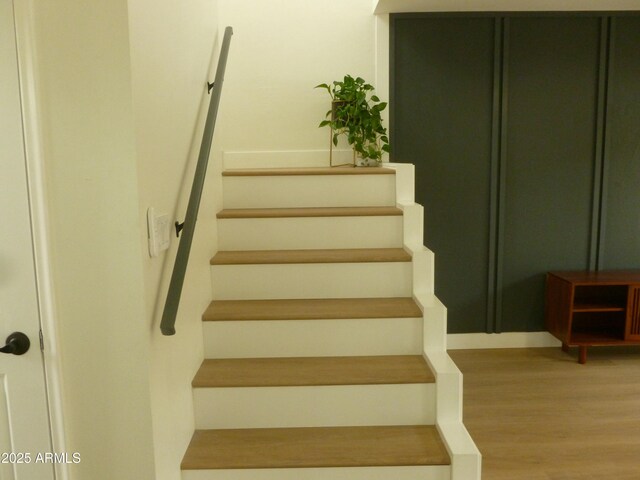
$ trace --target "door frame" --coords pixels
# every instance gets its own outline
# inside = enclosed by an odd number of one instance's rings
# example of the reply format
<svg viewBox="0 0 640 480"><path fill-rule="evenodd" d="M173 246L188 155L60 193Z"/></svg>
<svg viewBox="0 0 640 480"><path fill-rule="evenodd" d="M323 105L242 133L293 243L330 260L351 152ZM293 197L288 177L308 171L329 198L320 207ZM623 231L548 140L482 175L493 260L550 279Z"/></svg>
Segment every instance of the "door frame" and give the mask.
<svg viewBox="0 0 640 480"><path fill-rule="evenodd" d="M42 338L45 384L50 423L52 448L54 452L67 452L64 423L62 367L60 361L60 346L55 305L49 230L49 217L46 205L46 175L42 145L42 129L40 123L40 110L38 104L37 73L34 19L32 0L11 0L13 4L16 39L26 167L30 208L36 281ZM55 463L54 468L56 480L68 480L69 476L68 468L65 463Z"/></svg>

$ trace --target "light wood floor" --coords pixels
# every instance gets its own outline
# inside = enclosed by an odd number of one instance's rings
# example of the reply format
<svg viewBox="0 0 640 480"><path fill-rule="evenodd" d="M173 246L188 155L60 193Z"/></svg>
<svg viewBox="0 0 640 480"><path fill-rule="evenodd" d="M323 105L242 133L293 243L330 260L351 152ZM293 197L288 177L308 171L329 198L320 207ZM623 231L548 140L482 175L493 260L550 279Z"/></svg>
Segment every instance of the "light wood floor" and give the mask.
<svg viewBox="0 0 640 480"><path fill-rule="evenodd" d="M412 298L395 297L397 298L349 298L327 299L283 299L261 300L220 300L212 301L203 315L203 321L280 320L342 319L393 318L413 318L422 316L421 310Z"/></svg>
<svg viewBox="0 0 640 480"><path fill-rule="evenodd" d="M377 385L392 384L433 383L436 379L424 359L421 355L398 355L394 356L369 356L260 358L205 359L192 383L192 387L254 387L348 385Z"/></svg>
<svg viewBox="0 0 640 480"><path fill-rule="evenodd" d="M217 218L222 219L270 218L321 217L341 217L364 216L403 216L403 211L397 207L385 206L379 206L377 207L316 207L294 208L256 208L234 209L224 209L217 213Z"/></svg>
<svg viewBox="0 0 640 480"><path fill-rule="evenodd" d="M368 248L364 249L329 249L277 250L245 251L219 251L210 261L211 265L234 265L257 264L289 264L312 263L355 263L378 262L411 262L411 255L402 248Z"/></svg>
<svg viewBox="0 0 640 480"><path fill-rule="evenodd" d="M418 465L448 465L451 461L434 426L380 426L260 429L230 430L196 430L181 466L182 470L201 469L340 467Z"/></svg>
<svg viewBox="0 0 640 480"><path fill-rule="evenodd" d="M591 348L586 366L577 363L577 350L565 355L560 348L450 351L450 355L464 374L464 422L483 455L483 480L640 480L640 348Z"/></svg>
<svg viewBox="0 0 640 480"><path fill-rule="evenodd" d="M283 176L306 175L362 175L395 174L395 169L383 167L351 168L347 167L343 168L327 167L314 167L306 168L295 167L291 168L268 168L246 169L230 169L222 171L222 176Z"/></svg>

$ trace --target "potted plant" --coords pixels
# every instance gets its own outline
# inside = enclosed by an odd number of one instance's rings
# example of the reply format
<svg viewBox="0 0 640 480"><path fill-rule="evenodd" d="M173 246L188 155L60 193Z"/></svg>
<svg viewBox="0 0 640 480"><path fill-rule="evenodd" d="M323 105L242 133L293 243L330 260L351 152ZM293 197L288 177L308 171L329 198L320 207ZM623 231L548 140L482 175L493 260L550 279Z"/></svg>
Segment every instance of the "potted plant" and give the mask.
<svg viewBox="0 0 640 480"><path fill-rule="evenodd" d="M331 85L321 84L315 87L327 90L332 100L332 108L326 114L327 118L320 123L319 127L330 126L332 133L331 143L337 147L339 135L345 135L354 152L354 164L360 166L377 166L381 163L383 152L389 152L389 142L386 129L382 125L381 113L387 106L387 102L382 102L373 92L373 87L360 77L354 78L347 74L342 81L334 81Z"/></svg>

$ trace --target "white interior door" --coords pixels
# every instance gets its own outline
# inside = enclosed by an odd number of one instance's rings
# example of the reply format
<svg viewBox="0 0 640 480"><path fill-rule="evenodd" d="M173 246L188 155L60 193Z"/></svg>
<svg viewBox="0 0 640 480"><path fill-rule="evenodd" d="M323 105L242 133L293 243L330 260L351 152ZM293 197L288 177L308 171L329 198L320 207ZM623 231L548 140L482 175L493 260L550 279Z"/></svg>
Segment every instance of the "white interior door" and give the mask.
<svg viewBox="0 0 640 480"><path fill-rule="evenodd" d="M0 347L5 346L5 339L14 332L24 332L31 341L31 348L22 355L0 353L0 480L49 480L55 478L51 456L43 455L51 452L50 428L46 397L44 367L39 338L40 326L26 169L14 18L12 0L0 0L0 222L0 341Z"/></svg>

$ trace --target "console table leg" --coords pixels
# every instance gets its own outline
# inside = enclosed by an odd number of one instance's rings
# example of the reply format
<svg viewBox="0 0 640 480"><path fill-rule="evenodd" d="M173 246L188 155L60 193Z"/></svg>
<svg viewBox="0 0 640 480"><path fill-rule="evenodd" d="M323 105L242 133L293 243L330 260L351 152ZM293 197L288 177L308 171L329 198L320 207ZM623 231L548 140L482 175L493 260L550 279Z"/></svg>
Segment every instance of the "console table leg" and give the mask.
<svg viewBox="0 0 640 480"><path fill-rule="evenodd" d="M587 346L579 346L579 363L581 364L585 364L587 359Z"/></svg>
<svg viewBox="0 0 640 480"><path fill-rule="evenodd" d="M569 345L563 342L561 347L563 352L568 353L569 353L570 349Z"/></svg>

